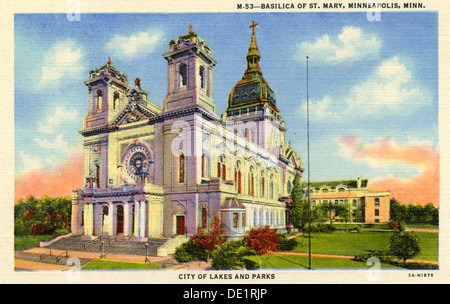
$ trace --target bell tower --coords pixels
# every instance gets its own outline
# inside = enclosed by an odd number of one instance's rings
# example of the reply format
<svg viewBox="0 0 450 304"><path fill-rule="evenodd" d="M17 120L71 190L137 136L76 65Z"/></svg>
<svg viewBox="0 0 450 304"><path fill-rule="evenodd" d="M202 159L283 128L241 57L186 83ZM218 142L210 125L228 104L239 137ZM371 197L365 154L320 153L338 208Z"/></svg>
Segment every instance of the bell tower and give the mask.
<svg viewBox="0 0 450 304"><path fill-rule="evenodd" d="M212 69L217 62L211 56L211 49L204 40L203 42L192 29L190 25L188 34L179 37L177 41L171 39L168 52L163 55L168 63L168 77L167 94L163 106L164 112L169 111L193 107L199 107L210 112L215 113L216 109L216 104L214 103L212 91Z"/></svg>

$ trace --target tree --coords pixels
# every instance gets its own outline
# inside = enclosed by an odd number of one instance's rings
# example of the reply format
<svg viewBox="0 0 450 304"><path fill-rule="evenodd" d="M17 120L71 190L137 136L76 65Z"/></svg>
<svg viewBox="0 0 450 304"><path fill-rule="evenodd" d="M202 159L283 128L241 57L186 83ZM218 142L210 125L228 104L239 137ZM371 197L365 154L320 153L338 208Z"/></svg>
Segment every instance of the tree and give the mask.
<svg viewBox="0 0 450 304"><path fill-rule="evenodd" d="M244 237L247 246L251 248L258 256L260 261L260 268L261 266L261 256L271 251L277 251L278 243L279 239L276 230L272 230L269 225L263 226L265 227L252 228L249 233L249 234Z"/></svg>
<svg viewBox="0 0 450 304"><path fill-rule="evenodd" d="M246 242L247 246L254 250L258 255L263 255L271 251L277 251L278 239L277 231L270 228L271 227L267 225L263 227L253 228L248 232L250 233L243 238Z"/></svg>
<svg viewBox="0 0 450 304"><path fill-rule="evenodd" d="M390 220L394 221L403 222L406 220L408 214L408 210L406 206L407 205L402 204L395 199L394 198L390 200Z"/></svg>
<svg viewBox="0 0 450 304"><path fill-rule="evenodd" d="M412 231L397 231L390 237L390 251L392 255L396 256L400 259L405 263L407 259L409 259L417 255L420 251L420 246L421 242L417 235Z"/></svg>
<svg viewBox="0 0 450 304"><path fill-rule="evenodd" d="M51 234L55 233L60 234L67 234L70 230L71 208L71 199L67 197L59 197L55 198L48 196L44 196L38 200L33 196L30 195L24 200L20 198L14 207L14 231L16 235L39 234Z"/></svg>
<svg viewBox="0 0 450 304"><path fill-rule="evenodd" d="M433 204L429 203L423 207L421 216L420 221L424 223L427 223L438 224L438 210Z"/></svg>
<svg viewBox="0 0 450 304"><path fill-rule="evenodd" d="M349 211L348 207L349 206L337 204L339 203L325 202L327 203L322 203L319 208L326 216L329 221L329 223L330 233L332 230L332 224L336 221L340 214L347 215L348 215Z"/></svg>
<svg viewBox="0 0 450 304"><path fill-rule="evenodd" d="M292 225L296 228L305 232L305 228L310 219L310 207L309 203L303 194L302 189L300 182L300 178L296 175L293 182L293 187L291 193L292 204L291 207L291 219Z"/></svg>
<svg viewBox="0 0 450 304"><path fill-rule="evenodd" d="M211 223L209 231L205 231L202 227L198 227L196 234L192 236L192 240L194 245L195 246L206 251L211 252L217 249L217 247L225 243L226 239L223 232L225 232L217 215L215 214Z"/></svg>

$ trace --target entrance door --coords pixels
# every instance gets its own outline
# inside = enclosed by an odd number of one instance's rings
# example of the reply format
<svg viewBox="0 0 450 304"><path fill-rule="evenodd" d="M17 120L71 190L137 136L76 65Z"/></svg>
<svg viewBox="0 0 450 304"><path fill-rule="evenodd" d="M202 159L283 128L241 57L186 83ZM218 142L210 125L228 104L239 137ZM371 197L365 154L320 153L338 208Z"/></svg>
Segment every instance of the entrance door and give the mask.
<svg viewBox="0 0 450 304"><path fill-rule="evenodd" d="M119 205L117 209L117 234L123 234L124 230L124 210L123 206Z"/></svg>
<svg viewBox="0 0 450 304"><path fill-rule="evenodd" d="M180 216L176 216L176 231L177 235L184 235L185 233L185 216L183 215L178 215Z"/></svg>

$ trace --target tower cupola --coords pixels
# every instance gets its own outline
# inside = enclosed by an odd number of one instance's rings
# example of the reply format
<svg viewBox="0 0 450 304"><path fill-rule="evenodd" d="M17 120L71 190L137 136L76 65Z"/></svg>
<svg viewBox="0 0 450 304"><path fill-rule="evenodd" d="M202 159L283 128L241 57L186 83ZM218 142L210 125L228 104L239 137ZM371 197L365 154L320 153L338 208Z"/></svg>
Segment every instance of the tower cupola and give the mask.
<svg viewBox="0 0 450 304"><path fill-rule="evenodd" d="M241 80L234 86L229 95L228 104L228 111L232 109L236 109L249 106L259 106L262 108L266 104L271 107L277 114L279 111L276 106L276 101L274 92L263 77L259 62L261 57L256 40L256 36L255 29L258 24L253 21L249 28L252 28L251 41L246 58L247 60L247 68Z"/></svg>

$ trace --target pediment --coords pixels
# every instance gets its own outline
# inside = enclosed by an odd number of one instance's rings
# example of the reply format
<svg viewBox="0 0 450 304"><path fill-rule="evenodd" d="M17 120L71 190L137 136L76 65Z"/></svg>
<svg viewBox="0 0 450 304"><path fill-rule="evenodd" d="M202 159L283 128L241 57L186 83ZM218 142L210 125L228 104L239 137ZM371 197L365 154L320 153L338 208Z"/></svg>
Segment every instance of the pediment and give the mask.
<svg viewBox="0 0 450 304"><path fill-rule="evenodd" d="M155 115L151 110L140 104L134 103L132 104L128 103L118 112L111 122L111 125L123 125L140 121L143 121L151 118L155 116Z"/></svg>

